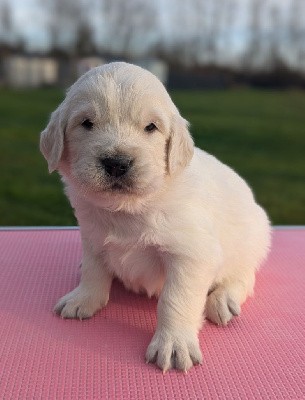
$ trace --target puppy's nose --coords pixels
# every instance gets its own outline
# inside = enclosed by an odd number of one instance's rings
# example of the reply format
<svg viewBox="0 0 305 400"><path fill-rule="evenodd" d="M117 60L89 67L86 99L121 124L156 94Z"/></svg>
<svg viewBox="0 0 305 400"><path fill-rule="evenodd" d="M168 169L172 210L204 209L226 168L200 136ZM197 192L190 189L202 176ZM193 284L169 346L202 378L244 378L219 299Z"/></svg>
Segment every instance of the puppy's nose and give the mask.
<svg viewBox="0 0 305 400"><path fill-rule="evenodd" d="M132 163L132 160L126 157L118 156L119 157L107 158L103 158L100 160L107 174L113 177L119 177L124 175L129 169Z"/></svg>

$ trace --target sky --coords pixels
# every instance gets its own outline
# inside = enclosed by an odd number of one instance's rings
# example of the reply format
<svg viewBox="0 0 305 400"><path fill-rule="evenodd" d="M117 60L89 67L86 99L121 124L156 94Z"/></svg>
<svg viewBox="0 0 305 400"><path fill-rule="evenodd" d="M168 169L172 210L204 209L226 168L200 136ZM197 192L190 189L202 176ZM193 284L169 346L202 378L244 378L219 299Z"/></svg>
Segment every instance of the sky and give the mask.
<svg viewBox="0 0 305 400"><path fill-rule="evenodd" d="M47 31L43 27L46 20L46 16L38 6L37 8L37 0L10 0L9 3L11 10L16 31L23 36L25 36L26 40L29 45L29 48L38 49L42 49L46 47L48 42L48 38Z"/></svg>

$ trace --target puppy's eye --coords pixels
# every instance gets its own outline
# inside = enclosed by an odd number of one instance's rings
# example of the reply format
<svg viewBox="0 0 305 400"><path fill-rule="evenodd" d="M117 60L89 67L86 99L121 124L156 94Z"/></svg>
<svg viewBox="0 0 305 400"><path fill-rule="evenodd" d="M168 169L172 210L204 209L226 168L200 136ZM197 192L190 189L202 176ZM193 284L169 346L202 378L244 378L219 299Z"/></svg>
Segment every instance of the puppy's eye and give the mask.
<svg viewBox="0 0 305 400"><path fill-rule="evenodd" d="M145 132L152 132L156 130L157 130L157 128L155 124L153 123L151 123L144 128Z"/></svg>
<svg viewBox="0 0 305 400"><path fill-rule="evenodd" d="M87 119L83 121L81 125L87 130L91 130L93 127L93 123L89 120L91 119Z"/></svg>

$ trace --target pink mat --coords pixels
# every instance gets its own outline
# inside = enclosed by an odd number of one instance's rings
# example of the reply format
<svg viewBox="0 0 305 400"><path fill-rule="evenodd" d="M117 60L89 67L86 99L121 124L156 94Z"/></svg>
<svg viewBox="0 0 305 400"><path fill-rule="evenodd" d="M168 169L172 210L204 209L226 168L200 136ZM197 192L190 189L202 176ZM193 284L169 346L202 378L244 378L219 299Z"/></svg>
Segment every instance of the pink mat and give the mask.
<svg viewBox="0 0 305 400"><path fill-rule="evenodd" d="M110 301L107 307L89 321L63 320L51 313L57 299L75 286L79 279L79 263L81 255L79 231L70 230L0 231L0 399L7 399L231 399L305 399L305 230L278 230L274 232L273 249L268 261L257 277L256 295L244 305L242 315L234 320L228 327L217 327L207 322L199 335L204 358L204 365L193 368L187 375L171 371L164 376L154 365L145 365L144 354L156 325L156 301L128 292L118 282L113 285Z"/></svg>

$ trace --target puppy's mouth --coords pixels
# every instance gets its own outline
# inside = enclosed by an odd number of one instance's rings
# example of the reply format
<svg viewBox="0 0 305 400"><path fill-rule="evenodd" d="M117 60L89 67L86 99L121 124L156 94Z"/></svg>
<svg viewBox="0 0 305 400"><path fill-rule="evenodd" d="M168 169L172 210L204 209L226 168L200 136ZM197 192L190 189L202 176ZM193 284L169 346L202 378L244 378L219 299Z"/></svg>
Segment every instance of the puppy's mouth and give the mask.
<svg viewBox="0 0 305 400"><path fill-rule="evenodd" d="M124 184L121 182L114 182L109 186L108 190L112 192L126 193L130 193L132 191L132 187L129 185Z"/></svg>
<svg viewBox="0 0 305 400"><path fill-rule="evenodd" d="M103 190L109 193L128 194L135 194L136 190L136 188L133 181L131 177L117 178L110 178L110 177L104 181Z"/></svg>

